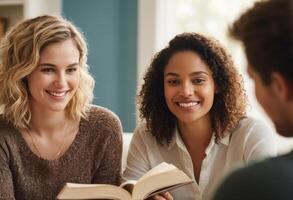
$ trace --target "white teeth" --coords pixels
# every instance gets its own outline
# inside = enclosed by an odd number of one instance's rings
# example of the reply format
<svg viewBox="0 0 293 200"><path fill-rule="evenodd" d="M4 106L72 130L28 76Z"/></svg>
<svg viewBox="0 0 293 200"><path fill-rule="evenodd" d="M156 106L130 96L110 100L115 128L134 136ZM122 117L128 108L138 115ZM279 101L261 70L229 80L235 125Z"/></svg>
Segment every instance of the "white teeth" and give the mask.
<svg viewBox="0 0 293 200"><path fill-rule="evenodd" d="M178 103L180 107L187 108L195 106L199 104L199 102L190 102L188 103Z"/></svg>
<svg viewBox="0 0 293 200"><path fill-rule="evenodd" d="M66 93L67 92L56 92L48 91L49 94L53 96L60 97L64 96Z"/></svg>

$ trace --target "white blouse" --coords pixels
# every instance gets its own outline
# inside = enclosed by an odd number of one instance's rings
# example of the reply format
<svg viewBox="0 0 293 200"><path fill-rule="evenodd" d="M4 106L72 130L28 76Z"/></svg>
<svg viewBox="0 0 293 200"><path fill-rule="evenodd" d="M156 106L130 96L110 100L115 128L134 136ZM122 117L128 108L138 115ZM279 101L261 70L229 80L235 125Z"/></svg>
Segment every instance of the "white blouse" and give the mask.
<svg viewBox="0 0 293 200"><path fill-rule="evenodd" d="M192 161L190 156L177 130L176 130L173 138L169 146L162 146L158 144L153 136L145 131L145 123L136 128L129 148L126 168L123 175L125 179L132 179L137 180L148 171L152 168L164 161L173 164L184 172L196 182L170 191L174 198L180 200L210 200L217 186L225 176L233 170L239 167L244 166L249 162L276 155L276 145L273 138L273 131L267 125L260 121L250 118L246 118L241 120L239 124L230 137L229 135L222 139L216 144L213 136L205 152L206 156L202 162L199 182L197 183L195 179Z"/></svg>

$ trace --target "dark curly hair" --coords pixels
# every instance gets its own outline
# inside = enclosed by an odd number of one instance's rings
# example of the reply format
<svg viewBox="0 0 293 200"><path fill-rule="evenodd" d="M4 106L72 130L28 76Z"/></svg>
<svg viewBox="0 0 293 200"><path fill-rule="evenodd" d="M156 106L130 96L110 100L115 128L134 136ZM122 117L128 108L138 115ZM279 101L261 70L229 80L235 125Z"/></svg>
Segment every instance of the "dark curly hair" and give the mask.
<svg viewBox="0 0 293 200"><path fill-rule="evenodd" d="M293 58L293 0L272 0L266 1L256 2L252 8L248 10L236 21L235 21L230 29L230 33L234 38L243 42L245 49L248 61L254 69L258 72L262 79L263 83L268 85L271 81L271 73L276 71L280 73L289 80L292 85L293 81L293 72L292 68Z"/></svg>
<svg viewBox="0 0 293 200"><path fill-rule="evenodd" d="M169 144L173 136L176 123L176 118L170 111L167 106L164 95L164 70L170 59L176 53L184 51L191 51L197 53L208 65L213 73L213 78L219 90L219 92L215 94L213 105L210 111L212 119L212 128L216 135L216 143L221 138L225 136L225 131L230 131L235 128L241 119L246 116L246 109L247 101L242 78L234 66L231 58L220 44L215 39L206 37L196 33L184 33L178 35L170 41L168 46L155 55L149 68L148 68L144 77L144 83L137 97L139 106L140 116L142 118L146 121L147 129L156 139L159 144Z"/></svg>

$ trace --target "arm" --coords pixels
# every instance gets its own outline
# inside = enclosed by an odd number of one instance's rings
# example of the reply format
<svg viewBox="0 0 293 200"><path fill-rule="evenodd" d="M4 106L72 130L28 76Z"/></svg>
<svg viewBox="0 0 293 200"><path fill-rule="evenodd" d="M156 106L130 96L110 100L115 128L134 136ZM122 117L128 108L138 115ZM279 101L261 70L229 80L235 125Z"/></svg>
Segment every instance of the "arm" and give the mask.
<svg viewBox="0 0 293 200"><path fill-rule="evenodd" d="M11 171L9 167L9 157L8 150L9 149L5 148L5 145L1 144L0 149L0 199L9 199L13 200L15 199L14 195L13 182Z"/></svg>
<svg viewBox="0 0 293 200"><path fill-rule="evenodd" d="M122 129L121 124L117 116L107 119L112 122L108 124L110 125L105 129L103 134L105 134L109 136L106 140L105 142L104 153L98 169L96 173L93 178L93 183L97 183L110 184L120 185L121 181L121 169L122 147Z"/></svg>

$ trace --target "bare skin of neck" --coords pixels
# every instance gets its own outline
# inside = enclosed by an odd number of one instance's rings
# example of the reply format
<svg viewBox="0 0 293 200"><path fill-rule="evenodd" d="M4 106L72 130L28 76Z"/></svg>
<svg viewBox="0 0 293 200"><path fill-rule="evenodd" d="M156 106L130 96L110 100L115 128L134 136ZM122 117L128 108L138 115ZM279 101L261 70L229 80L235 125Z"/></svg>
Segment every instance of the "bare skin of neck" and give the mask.
<svg viewBox="0 0 293 200"><path fill-rule="evenodd" d="M65 112L32 112L31 128L27 130L21 130L22 135L33 153L40 157L44 159L51 160L57 159L63 155L72 143L78 131L79 124L79 120L73 120L66 116Z"/></svg>
<svg viewBox="0 0 293 200"><path fill-rule="evenodd" d="M183 141L191 157L193 163L194 173L195 178L198 184L199 182L202 162L205 157L206 156L205 151L210 142L212 136L212 132L211 123L210 119L203 119L196 122L190 123L189 124L183 123L178 122L179 127L179 131Z"/></svg>

